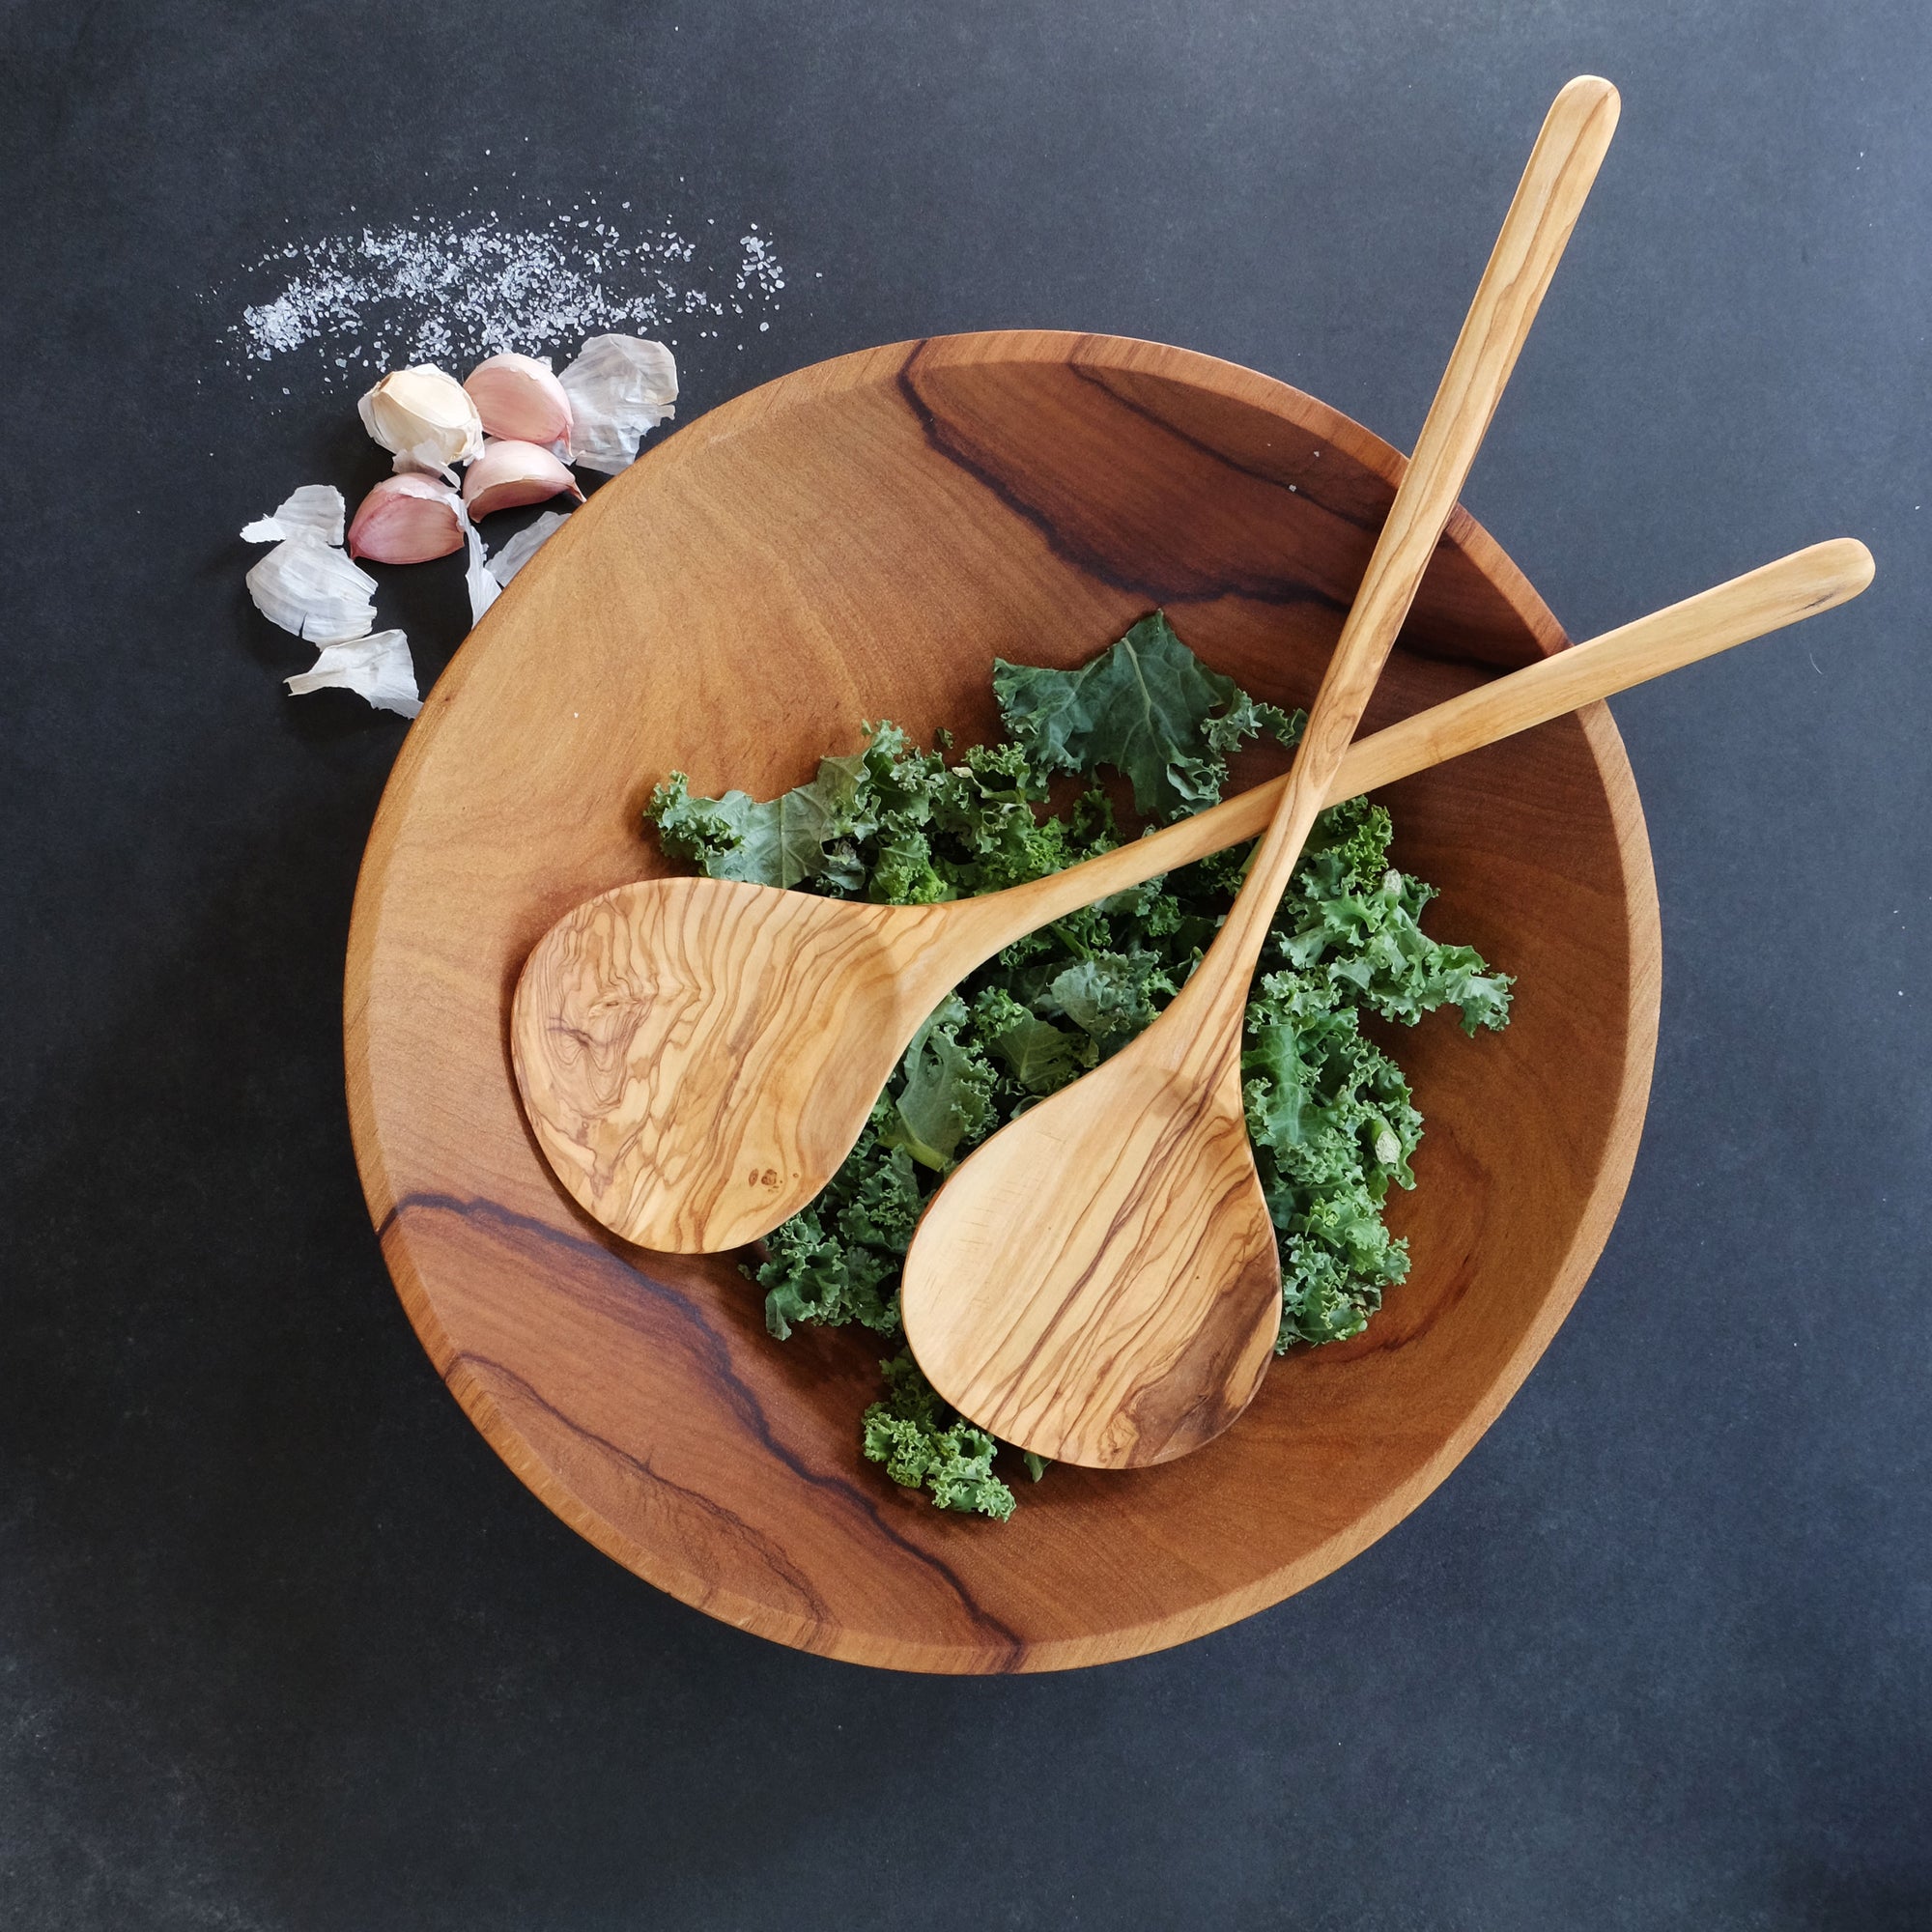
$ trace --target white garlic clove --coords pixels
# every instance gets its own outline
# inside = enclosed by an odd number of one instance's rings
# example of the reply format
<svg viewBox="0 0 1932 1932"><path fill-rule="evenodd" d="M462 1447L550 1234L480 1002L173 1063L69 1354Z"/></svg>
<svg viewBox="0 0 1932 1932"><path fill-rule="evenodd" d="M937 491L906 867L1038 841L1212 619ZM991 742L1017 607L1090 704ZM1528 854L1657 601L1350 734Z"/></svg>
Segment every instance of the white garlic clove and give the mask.
<svg viewBox="0 0 1932 1932"><path fill-rule="evenodd" d="M486 443L482 455L468 469L463 485L463 499L470 518L480 517L498 510L541 501L566 492L582 502L583 495L567 469L554 454L534 443L516 440L494 440Z"/></svg>
<svg viewBox="0 0 1932 1932"><path fill-rule="evenodd" d="M489 560L488 570L498 585L505 587L549 537L567 521L566 513L551 511L539 517L500 548Z"/></svg>
<svg viewBox="0 0 1932 1932"><path fill-rule="evenodd" d="M389 563L416 563L448 554L463 547L464 513L456 491L427 475L407 471L383 480L372 489L358 507L348 532L349 554Z"/></svg>
<svg viewBox="0 0 1932 1932"><path fill-rule="evenodd" d="M251 598L266 617L297 636L319 644L332 644L364 638L373 629L375 581L357 568L343 551L305 531L285 539L252 567L245 579Z"/></svg>
<svg viewBox="0 0 1932 1932"><path fill-rule="evenodd" d="M251 543L274 543L305 531L328 545L341 545L344 532L345 503L341 493L331 485L315 485L298 487L271 515L246 525L240 533L242 540Z"/></svg>
<svg viewBox="0 0 1932 1932"><path fill-rule="evenodd" d="M604 473L618 474L636 459L641 438L661 422L673 416L678 388L674 358L666 345L617 333L589 337L580 356L560 373L559 381L571 402L573 413L573 463Z"/></svg>
<svg viewBox="0 0 1932 1932"><path fill-rule="evenodd" d="M475 404L462 384L433 365L419 365L387 375L358 401L358 412L369 434L378 443L395 453L397 471L415 469L448 473L452 466L471 461L483 448L483 430Z"/></svg>
<svg viewBox="0 0 1932 1932"><path fill-rule="evenodd" d="M471 372L463 384L474 402L486 436L533 442L567 456L572 425L570 399L547 360L505 352L486 359Z"/></svg>
<svg viewBox="0 0 1932 1932"><path fill-rule="evenodd" d="M325 688L346 688L364 697L371 706L412 718L420 712L420 698L405 632L395 628L350 641L331 644L322 650L312 670L285 679L290 695L302 695Z"/></svg>

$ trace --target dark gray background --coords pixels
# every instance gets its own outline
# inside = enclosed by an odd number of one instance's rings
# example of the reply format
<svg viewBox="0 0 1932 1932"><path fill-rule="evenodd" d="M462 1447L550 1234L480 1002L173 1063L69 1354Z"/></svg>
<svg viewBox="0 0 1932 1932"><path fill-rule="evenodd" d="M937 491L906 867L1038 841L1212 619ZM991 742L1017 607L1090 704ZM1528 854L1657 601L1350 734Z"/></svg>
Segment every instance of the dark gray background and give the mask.
<svg viewBox="0 0 1932 1932"><path fill-rule="evenodd" d="M0 1921L16 1928L1166 1927L1932 1926L1928 1217L1928 295L1932 295L1932 12L1919 0L1364 0L617 6L6 5L0 509L5 1215L0 1255ZM1580 637L1824 535L1864 536L1880 577L1858 606L1618 701L1656 847L1667 962L1656 1093L1631 1196L1592 1286L1521 1395L1446 1486L1384 1542L1299 1599L1176 1653L1043 1681L921 1681L813 1661L730 1631L649 1590L573 1536L502 1467L438 1383L386 1283L351 1164L339 1071L338 982L358 852L403 727L338 694L292 703L276 681L306 658L246 608L236 527L299 481L377 474L343 390L242 384L219 346L234 274L269 243L496 187L514 150L525 188L765 224L796 294L768 334L684 353L686 418L791 365L915 333L1033 323L1164 337L1283 374L1407 446L1544 105L1584 69L1624 89L1623 128L1471 484L1471 501ZM437 565L388 589L428 679L459 639L450 572Z"/></svg>

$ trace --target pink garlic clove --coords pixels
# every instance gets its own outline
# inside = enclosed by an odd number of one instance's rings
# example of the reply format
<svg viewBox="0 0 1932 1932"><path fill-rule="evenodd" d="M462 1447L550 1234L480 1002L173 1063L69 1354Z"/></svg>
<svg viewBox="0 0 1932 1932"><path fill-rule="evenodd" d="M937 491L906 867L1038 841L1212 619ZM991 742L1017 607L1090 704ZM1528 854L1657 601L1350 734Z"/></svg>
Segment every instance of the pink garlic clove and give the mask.
<svg viewBox="0 0 1932 1932"><path fill-rule="evenodd" d="M566 456L573 424L570 399L547 360L507 353L491 356L473 370L463 384L475 406L484 430L490 437L522 440L541 445L563 443Z"/></svg>
<svg viewBox="0 0 1932 1932"><path fill-rule="evenodd" d="M582 502L583 495L563 464L548 450L526 440L503 439L487 441L482 455L468 469L463 485L463 499L472 519L498 510L541 501L566 492Z"/></svg>
<svg viewBox="0 0 1932 1932"><path fill-rule="evenodd" d="M418 472L402 472L379 482L362 500L348 530L349 555L391 563L412 563L446 555L465 546L464 510L455 491L431 476Z"/></svg>

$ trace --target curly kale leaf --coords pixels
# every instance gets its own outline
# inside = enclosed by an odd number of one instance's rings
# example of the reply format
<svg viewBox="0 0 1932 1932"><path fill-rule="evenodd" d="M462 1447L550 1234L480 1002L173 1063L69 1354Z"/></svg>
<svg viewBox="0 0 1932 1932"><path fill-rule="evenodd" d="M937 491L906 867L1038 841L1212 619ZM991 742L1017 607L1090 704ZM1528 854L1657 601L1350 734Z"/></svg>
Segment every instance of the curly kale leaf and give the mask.
<svg viewBox="0 0 1932 1932"><path fill-rule="evenodd" d="M1159 955L1136 947L1129 952L1098 951L1059 972L1036 998L1038 1009L1049 1016L1064 1015L1094 1041L1103 1053L1122 1046L1151 1024L1160 1003L1176 990Z"/></svg>
<svg viewBox="0 0 1932 1932"><path fill-rule="evenodd" d="M1158 611L1134 625L1117 643L1077 670L1062 671L995 661L995 690L1008 734L1037 771L1087 774L1106 765L1128 777L1138 812L1164 823L1219 802L1230 753L1265 727L1292 744L1302 721L1253 700L1230 679L1208 669L1177 636Z"/></svg>
<svg viewBox="0 0 1932 1932"><path fill-rule="evenodd" d="M1269 954L1299 971L1318 970L1338 989L1383 1018L1410 1024L1445 1004L1457 1006L1464 1033L1473 1036L1479 1026L1499 1030L1508 1020L1510 980L1492 973L1473 948L1439 944L1421 932L1420 916L1435 891L1387 865L1392 826L1387 810L1359 797L1332 808L1321 816L1276 918Z"/></svg>
<svg viewBox="0 0 1932 1932"><path fill-rule="evenodd" d="M1037 1017L1004 986L990 984L980 993L972 1009L976 1032L1025 1094L1043 1098L1098 1062L1098 1050L1092 1039Z"/></svg>
<svg viewBox="0 0 1932 1932"><path fill-rule="evenodd" d="M1406 1274L1406 1245L1390 1237L1380 1214L1389 1184L1413 1185L1408 1163L1420 1140L1421 1123L1398 1066L1360 1034L1359 1013L1317 975L1285 972L1268 975L1254 988L1246 1013L1242 1061L1247 1120L1261 1181L1280 1240L1285 1303L1277 1348L1345 1339L1359 1332L1380 1305L1382 1290Z"/></svg>
<svg viewBox="0 0 1932 1932"><path fill-rule="evenodd" d="M667 853L696 863L711 876L787 888L830 874L837 887L857 882L848 847L875 830L865 753L822 759L814 780L763 804L735 789L715 800L691 798L684 774L675 773L654 790L647 814L656 823Z"/></svg>
<svg viewBox="0 0 1932 1932"><path fill-rule="evenodd" d="M976 1512L1004 1522L1015 1507L1011 1491L991 1469L999 1445L995 1438L956 1415L934 1391L908 1352L879 1364L887 1388L885 1399L866 1409L862 1423L864 1452L868 1460L885 1464L888 1478L903 1487L927 1490L938 1507Z"/></svg>
<svg viewBox="0 0 1932 1932"><path fill-rule="evenodd" d="M902 1063L890 1118L878 1136L883 1146L903 1150L913 1159L938 1174L950 1171L961 1143L977 1141L992 1122L993 1072L976 1042L962 1043L957 1035L969 1018L965 1003L955 994L949 997L918 1030Z"/></svg>
<svg viewBox="0 0 1932 1932"><path fill-rule="evenodd" d="M876 1130L879 1109L873 1121L832 1182L810 1207L783 1223L767 1238L765 1255L753 1274L766 1293L766 1325L777 1340L787 1340L796 1324L807 1322L837 1326L855 1321L880 1334L896 1334L899 1324L897 1289L902 1261L923 1203L910 1157L902 1149L882 1150Z"/></svg>

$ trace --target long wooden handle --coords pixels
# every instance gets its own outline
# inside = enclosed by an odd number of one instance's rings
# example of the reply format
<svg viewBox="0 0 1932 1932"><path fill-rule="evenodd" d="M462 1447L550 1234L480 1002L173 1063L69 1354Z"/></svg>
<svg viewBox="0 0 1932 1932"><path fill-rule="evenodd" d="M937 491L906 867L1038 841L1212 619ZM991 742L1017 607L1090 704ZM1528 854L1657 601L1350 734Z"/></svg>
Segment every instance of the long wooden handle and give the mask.
<svg viewBox="0 0 1932 1932"><path fill-rule="evenodd" d="M1403 778L1849 601L1865 590L1875 573L1871 553L1857 539L1840 538L1809 547L1419 713L1350 747L1325 803L1334 803Z"/></svg>
<svg viewBox="0 0 1932 1932"><path fill-rule="evenodd" d="M1616 90L1603 79L1584 75L1565 85L1547 115L1317 696L1289 781L1236 900L1208 955L1165 1016L1176 1020L1162 1037L1183 1053L1200 1023L1181 1017L1242 999L1274 912L1435 550L1614 131L1620 104Z"/></svg>
<svg viewBox="0 0 1932 1932"><path fill-rule="evenodd" d="M1811 546L1435 706L1350 746L1322 800L1324 807L1386 784L1849 601L1868 586L1875 567L1865 545L1848 537ZM1293 778L1291 772L1208 810L1046 878L971 902L992 915L982 943L987 953L1078 908L1260 835L1269 825Z"/></svg>

